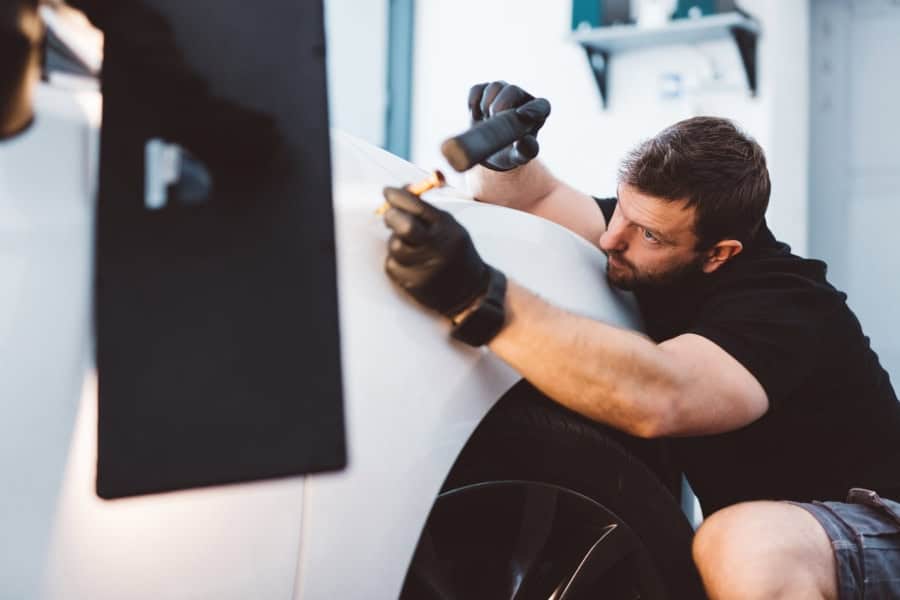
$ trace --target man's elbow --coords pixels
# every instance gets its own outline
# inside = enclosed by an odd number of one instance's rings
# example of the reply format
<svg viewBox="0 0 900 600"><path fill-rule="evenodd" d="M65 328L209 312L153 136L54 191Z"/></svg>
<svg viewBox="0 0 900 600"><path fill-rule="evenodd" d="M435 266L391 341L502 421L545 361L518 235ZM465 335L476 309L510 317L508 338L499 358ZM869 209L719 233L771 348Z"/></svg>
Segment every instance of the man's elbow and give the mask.
<svg viewBox="0 0 900 600"><path fill-rule="evenodd" d="M667 399L663 397L659 397L652 407L638 418L634 420L628 432L634 436L646 439L654 439L675 436L680 432L680 426L676 408L678 404L675 398Z"/></svg>
<svg viewBox="0 0 900 600"><path fill-rule="evenodd" d="M634 436L645 439L657 439L671 436L678 431L670 422L669 419L659 416L654 415L643 419L633 424L628 433Z"/></svg>
<svg viewBox="0 0 900 600"><path fill-rule="evenodd" d="M766 398L742 405L735 401L731 405L729 411L703 411L691 410L691 403L682 398L675 396L669 401L663 402L657 409L640 421L636 421L630 433L638 437L649 439L719 434L735 430L750 424L764 415L768 408L768 402Z"/></svg>

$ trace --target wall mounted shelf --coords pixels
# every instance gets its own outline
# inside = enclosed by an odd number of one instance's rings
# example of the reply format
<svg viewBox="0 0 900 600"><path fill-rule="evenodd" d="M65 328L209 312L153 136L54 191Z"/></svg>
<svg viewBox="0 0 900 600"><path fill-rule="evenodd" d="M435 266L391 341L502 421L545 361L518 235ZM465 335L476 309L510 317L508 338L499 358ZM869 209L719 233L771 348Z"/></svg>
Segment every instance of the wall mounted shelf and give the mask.
<svg viewBox="0 0 900 600"><path fill-rule="evenodd" d="M674 20L663 26L655 28L640 27L636 25L617 25L576 30L571 37L585 49L589 63L593 71L604 107L608 105L608 76L610 59L615 54L627 51L660 46L700 42L731 37L736 44L744 67L750 92L755 96L757 89L757 42L760 32L758 21L738 11L707 16Z"/></svg>

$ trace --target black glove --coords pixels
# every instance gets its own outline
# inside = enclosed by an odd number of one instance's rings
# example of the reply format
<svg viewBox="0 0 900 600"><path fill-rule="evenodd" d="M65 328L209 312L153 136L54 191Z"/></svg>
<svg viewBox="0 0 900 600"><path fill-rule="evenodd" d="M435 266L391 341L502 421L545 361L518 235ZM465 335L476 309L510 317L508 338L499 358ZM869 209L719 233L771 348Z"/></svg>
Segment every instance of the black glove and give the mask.
<svg viewBox="0 0 900 600"><path fill-rule="evenodd" d="M539 149L536 135L550 113L550 103L544 98L535 98L517 86L500 81L475 85L470 89L468 102L473 124L490 117L504 110L515 109L518 115L534 123L532 130L513 144L495 153L482 162L484 166L497 171L507 171L525 164L537 156Z"/></svg>
<svg viewBox="0 0 900 600"><path fill-rule="evenodd" d="M385 264L387 275L423 305L450 317L457 315L486 293L490 281L491 269L478 254L467 231L448 213L425 202L407 190L388 187L382 193L391 207L384 215L385 224L393 231L388 243L388 254Z"/></svg>

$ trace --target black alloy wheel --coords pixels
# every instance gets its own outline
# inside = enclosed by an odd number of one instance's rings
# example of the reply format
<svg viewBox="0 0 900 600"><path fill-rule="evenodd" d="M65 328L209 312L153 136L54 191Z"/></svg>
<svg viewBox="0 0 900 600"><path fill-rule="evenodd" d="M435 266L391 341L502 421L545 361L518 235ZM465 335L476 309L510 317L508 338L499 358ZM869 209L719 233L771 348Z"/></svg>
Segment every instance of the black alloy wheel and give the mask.
<svg viewBox="0 0 900 600"><path fill-rule="evenodd" d="M638 448L638 441L593 423L554 404L523 380L498 402L465 446L433 506L407 575L401 598L421 600L499 599L520 600L576 600L601 598L607 600L686 600L705 597L690 555L692 530L674 498L656 476L622 444Z"/></svg>

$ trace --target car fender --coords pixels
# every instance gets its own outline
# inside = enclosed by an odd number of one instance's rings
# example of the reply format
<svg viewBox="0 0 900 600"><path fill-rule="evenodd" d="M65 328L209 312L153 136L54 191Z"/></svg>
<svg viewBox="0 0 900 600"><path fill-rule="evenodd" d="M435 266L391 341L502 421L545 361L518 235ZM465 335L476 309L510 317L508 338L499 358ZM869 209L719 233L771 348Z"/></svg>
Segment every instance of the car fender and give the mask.
<svg viewBox="0 0 900 600"><path fill-rule="evenodd" d="M448 321L422 308L388 280L383 269L389 232L375 212L384 185L402 185L422 178L426 173L378 149L338 133L333 138L341 336L349 449L349 467L340 473L309 476L307 483L297 598L395 598L399 594L408 565L431 506L449 470L467 440L489 409L521 377L485 348L474 349L450 338ZM558 225L523 212L473 201L455 189L437 189L423 197L454 215L469 231L480 254L508 276L559 307L615 325L634 329L640 327L632 297L609 288L605 278L605 257L594 245Z"/></svg>

